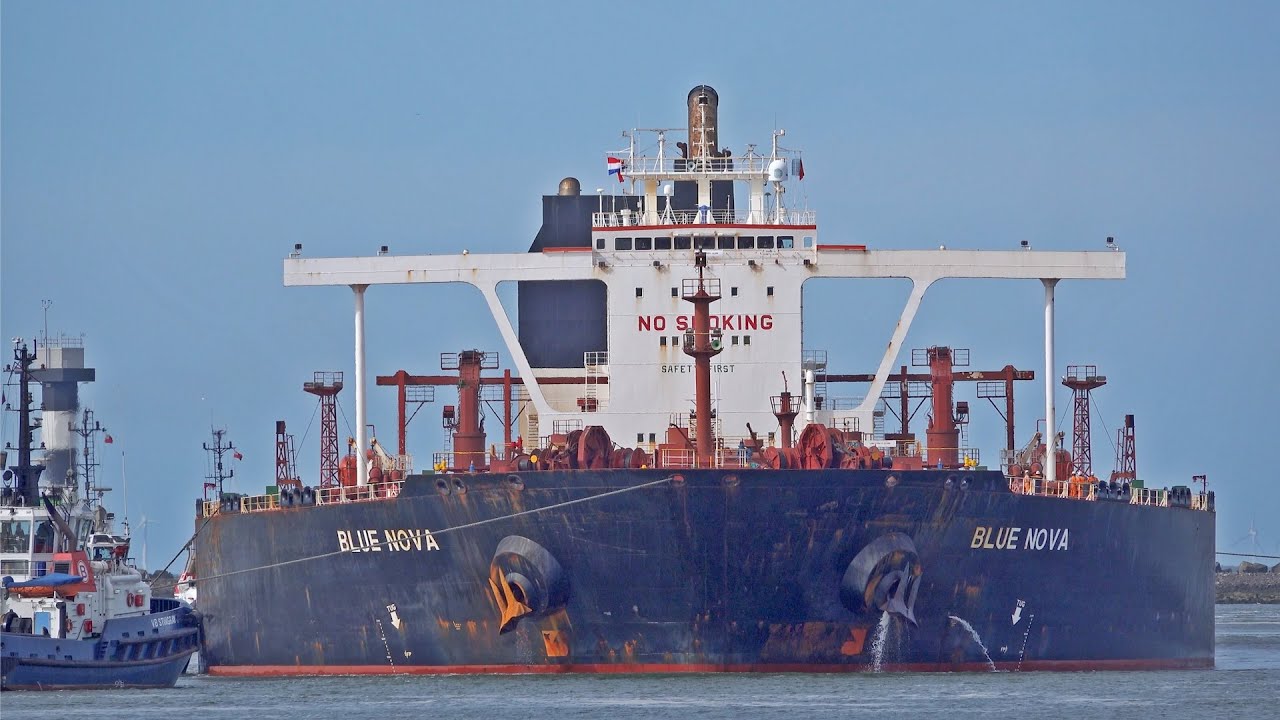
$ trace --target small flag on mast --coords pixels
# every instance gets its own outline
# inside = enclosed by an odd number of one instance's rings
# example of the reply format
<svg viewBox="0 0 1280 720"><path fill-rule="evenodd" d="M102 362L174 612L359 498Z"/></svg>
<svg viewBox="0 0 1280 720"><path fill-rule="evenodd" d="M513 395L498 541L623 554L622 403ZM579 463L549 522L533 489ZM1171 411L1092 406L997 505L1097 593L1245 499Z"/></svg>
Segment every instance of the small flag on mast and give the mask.
<svg viewBox="0 0 1280 720"><path fill-rule="evenodd" d="M608 174L613 175L617 174L618 182L620 183L624 182L623 172L625 169L625 164L622 159L610 156L607 159Z"/></svg>
<svg viewBox="0 0 1280 720"><path fill-rule="evenodd" d="M104 443L107 444L112 444L114 441L113 442L113 438L110 434L106 434L104 438Z"/></svg>
<svg viewBox="0 0 1280 720"><path fill-rule="evenodd" d="M804 172L803 160L802 158L798 160L797 172L796 173L798 179L802 181L804 178L805 173Z"/></svg>
<svg viewBox="0 0 1280 720"><path fill-rule="evenodd" d="M243 456L239 451L235 451L233 454L234 459L238 460L242 460Z"/></svg>

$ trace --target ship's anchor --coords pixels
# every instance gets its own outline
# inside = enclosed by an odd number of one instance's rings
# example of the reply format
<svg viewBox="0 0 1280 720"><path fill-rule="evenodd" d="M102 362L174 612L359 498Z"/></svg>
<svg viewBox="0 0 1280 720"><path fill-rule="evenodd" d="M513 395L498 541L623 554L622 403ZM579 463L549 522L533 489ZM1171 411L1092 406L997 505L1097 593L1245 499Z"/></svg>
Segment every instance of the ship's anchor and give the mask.
<svg viewBox="0 0 1280 720"><path fill-rule="evenodd" d="M843 604L854 612L876 609L898 615L916 625L914 605L919 588L922 570L913 540L904 533L891 532L877 538L863 548L848 565L840 585L840 597Z"/></svg>
<svg viewBox="0 0 1280 720"><path fill-rule="evenodd" d="M564 607L569 597L569 585L567 577L552 554L536 542L520 536L508 536L500 540L490 565L489 585L500 612L499 634L514 630L521 617L544 616Z"/></svg>

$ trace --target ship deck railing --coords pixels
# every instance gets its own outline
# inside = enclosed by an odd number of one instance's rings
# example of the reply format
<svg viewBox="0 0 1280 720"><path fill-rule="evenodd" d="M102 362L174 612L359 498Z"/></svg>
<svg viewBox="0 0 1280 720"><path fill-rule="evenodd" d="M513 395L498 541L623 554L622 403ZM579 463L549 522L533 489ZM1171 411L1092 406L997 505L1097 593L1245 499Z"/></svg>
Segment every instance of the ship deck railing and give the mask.
<svg viewBox="0 0 1280 720"><path fill-rule="evenodd" d="M369 484L362 486L345 486L323 487L315 489L315 505L341 504L394 498L398 496L403 485L403 481L390 481ZM239 497L237 511L243 513L253 513L284 509L280 502L278 494L266 494ZM209 517L220 513L221 503L217 500L205 500L202 504L202 517Z"/></svg>
<svg viewBox="0 0 1280 720"><path fill-rule="evenodd" d="M1049 481L1041 477L1008 477L1010 491L1019 494L1032 495L1090 501L1098 501L1096 485L1065 480ZM1128 504L1158 507L1171 507L1169 489L1131 487ZM1204 493L1192 493L1189 509L1206 511L1210 509L1208 495Z"/></svg>
<svg viewBox="0 0 1280 720"><path fill-rule="evenodd" d="M625 209L592 213L592 228L622 228L640 226L667 226L678 227L683 226L752 225L786 227L801 226L816 226L816 210L794 210L755 212L744 212L728 209L684 210L665 210L654 214Z"/></svg>

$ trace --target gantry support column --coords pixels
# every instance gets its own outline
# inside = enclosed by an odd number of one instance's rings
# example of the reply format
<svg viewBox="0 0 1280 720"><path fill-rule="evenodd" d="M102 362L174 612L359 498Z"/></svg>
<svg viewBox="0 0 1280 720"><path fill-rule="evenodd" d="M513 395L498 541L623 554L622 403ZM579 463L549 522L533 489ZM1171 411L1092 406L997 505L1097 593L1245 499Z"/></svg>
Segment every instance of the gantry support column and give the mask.
<svg viewBox="0 0 1280 720"><path fill-rule="evenodd" d="M1056 478L1056 437L1054 396L1056 385L1054 378L1054 291L1058 279L1042 279L1045 291L1044 309L1045 353L1045 368L1046 432L1045 442L1046 450L1044 477L1047 481L1046 486L1051 487Z"/></svg>
<svg viewBox="0 0 1280 720"><path fill-rule="evenodd" d="M355 343L355 385L356 419L357 486L364 486L368 484L367 444L365 434L367 420L366 411L366 371L365 366L364 295L368 285L351 285L355 298L354 327Z"/></svg>

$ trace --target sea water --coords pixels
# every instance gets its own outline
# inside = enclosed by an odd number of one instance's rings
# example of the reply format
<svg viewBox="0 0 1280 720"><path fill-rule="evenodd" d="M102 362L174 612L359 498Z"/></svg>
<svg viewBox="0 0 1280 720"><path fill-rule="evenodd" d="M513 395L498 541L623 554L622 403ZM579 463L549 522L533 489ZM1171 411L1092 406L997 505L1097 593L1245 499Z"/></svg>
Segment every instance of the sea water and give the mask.
<svg viewBox="0 0 1280 720"><path fill-rule="evenodd" d="M180 718L184 720L340 718L344 720L404 718L460 718L473 720L556 718L716 718L944 718L1221 718L1233 720L1280 717L1280 605L1217 606L1217 669L1195 671L870 674L729 674L645 676L583 675L338 677L253 680L186 676L169 690L22 692L0 694L0 716L5 720L64 718Z"/></svg>

